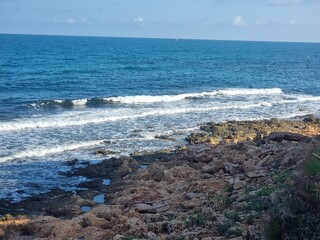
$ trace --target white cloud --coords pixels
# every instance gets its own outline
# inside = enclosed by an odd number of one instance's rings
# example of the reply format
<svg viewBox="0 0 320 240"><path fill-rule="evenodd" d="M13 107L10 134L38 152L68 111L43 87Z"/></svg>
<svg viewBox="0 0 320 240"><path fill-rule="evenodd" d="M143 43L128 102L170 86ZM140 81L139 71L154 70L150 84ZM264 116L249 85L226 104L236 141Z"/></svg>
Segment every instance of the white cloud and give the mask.
<svg viewBox="0 0 320 240"><path fill-rule="evenodd" d="M243 20L241 16L236 16L233 20L232 24L234 25L232 26L239 27L243 27L247 25L245 21Z"/></svg>
<svg viewBox="0 0 320 240"><path fill-rule="evenodd" d="M145 21L144 20L142 17L135 17L135 19L134 17L132 21L135 22L141 23Z"/></svg>
<svg viewBox="0 0 320 240"><path fill-rule="evenodd" d="M69 18L64 21L69 24L74 24L76 22L75 19L71 18Z"/></svg>
<svg viewBox="0 0 320 240"><path fill-rule="evenodd" d="M291 20L289 24L292 26L295 26L296 25L296 21L295 20Z"/></svg>

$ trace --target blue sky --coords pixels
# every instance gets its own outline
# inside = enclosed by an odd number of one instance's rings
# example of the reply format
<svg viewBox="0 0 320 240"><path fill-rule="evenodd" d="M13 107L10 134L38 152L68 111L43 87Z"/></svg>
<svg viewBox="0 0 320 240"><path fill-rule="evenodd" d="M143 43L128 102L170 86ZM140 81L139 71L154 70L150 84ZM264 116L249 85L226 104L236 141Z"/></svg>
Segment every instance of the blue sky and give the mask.
<svg viewBox="0 0 320 240"><path fill-rule="evenodd" d="M44 34L65 35L106 36L129 37L183 38L200 39L245 40L290 41L307 41L320 42L320 0L0 0L0 33Z"/></svg>

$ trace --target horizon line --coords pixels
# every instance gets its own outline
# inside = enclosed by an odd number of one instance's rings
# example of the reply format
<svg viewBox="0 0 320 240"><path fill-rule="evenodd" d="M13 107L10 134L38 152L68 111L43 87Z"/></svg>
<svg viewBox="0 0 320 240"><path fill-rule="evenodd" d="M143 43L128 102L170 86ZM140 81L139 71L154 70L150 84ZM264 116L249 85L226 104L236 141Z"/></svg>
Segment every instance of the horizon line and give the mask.
<svg viewBox="0 0 320 240"><path fill-rule="evenodd" d="M57 34L49 34L27 33L12 33L0 32L0 35L16 35L37 36L47 36L68 37L83 37L104 38L117 38L138 39L149 39L170 40L185 40L206 41L224 41L245 42L260 42L281 43L312 43L319 44L320 42L314 41L296 41L274 40L261 40L239 39L221 39L199 38L186 38L164 37L153 37L131 36L117 36L95 35L87 35Z"/></svg>

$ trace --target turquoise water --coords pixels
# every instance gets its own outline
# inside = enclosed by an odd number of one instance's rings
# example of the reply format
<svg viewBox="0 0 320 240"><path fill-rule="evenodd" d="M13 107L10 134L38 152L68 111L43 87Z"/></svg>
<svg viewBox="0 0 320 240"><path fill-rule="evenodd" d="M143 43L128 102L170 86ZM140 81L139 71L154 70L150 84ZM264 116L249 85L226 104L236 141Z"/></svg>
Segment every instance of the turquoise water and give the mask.
<svg viewBox="0 0 320 240"><path fill-rule="evenodd" d="M292 117L311 113L320 114L320 44L308 43L249 42L154 39L71 37L19 35L0 35L0 141L0 181L2 182L0 198L16 199L47 190L56 186L72 190L75 183L82 179L66 179L56 173L67 168L61 165L67 160L75 158L92 161L103 159L93 153L96 149L105 148L114 152L114 156L124 155L134 151L155 150L162 148L171 148L183 141L184 137L201 123L212 121L259 119L277 117ZM169 135L177 141L165 141L154 137L163 134Z"/></svg>

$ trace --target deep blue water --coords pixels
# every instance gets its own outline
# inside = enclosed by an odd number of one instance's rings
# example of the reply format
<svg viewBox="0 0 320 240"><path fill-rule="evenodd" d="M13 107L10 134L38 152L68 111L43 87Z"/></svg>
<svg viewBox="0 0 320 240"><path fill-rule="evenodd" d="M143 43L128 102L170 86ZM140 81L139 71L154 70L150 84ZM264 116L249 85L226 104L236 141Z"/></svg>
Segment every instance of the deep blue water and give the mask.
<svg viewBox="0 0 320 240"><path fill-rule="evenodd" d="M30 193L40 192L61 184L66 188L69 182L56 174L63 161L77 157L83 160L96 160L100 158L93 154L95 149L103 147L115 151L116 155L127 154L133 151L152 150L167 147L172 147L180 143L189 131L204 122L279 117L292 117L311 113L320 114L320 43L297 43L214 41L164 39L145 39L12 35L0 35L0 142L0 179L2 186L0 197L15 198L26 196ZM177 142L168 142L153 138L162 134L168 134L176 138ZM26 170L31 177L27 181L20 178ZM38 174L41 169L50 169L50 175ZM36 183L44 186L37 189L29 186ZM21 188L25 193L21 195Z"/></svg>

